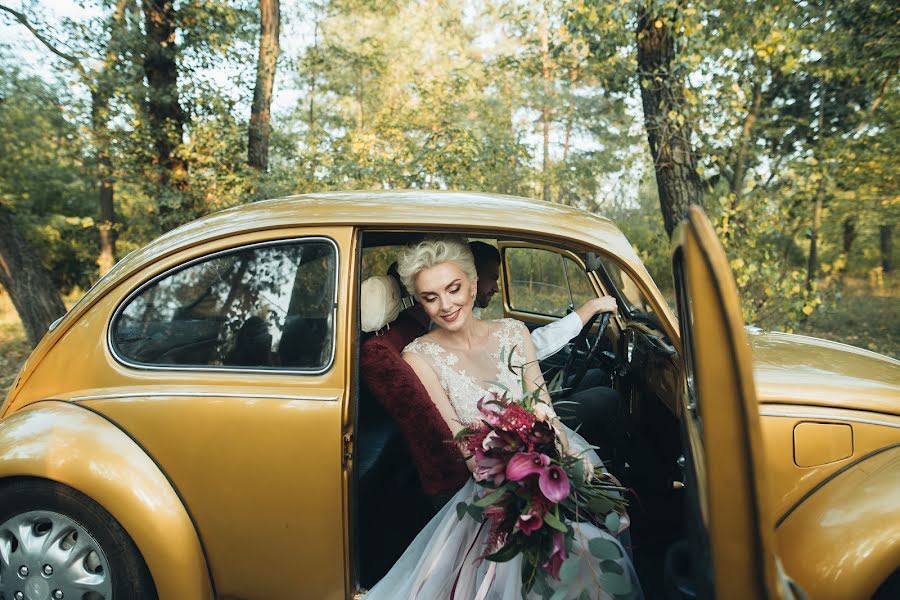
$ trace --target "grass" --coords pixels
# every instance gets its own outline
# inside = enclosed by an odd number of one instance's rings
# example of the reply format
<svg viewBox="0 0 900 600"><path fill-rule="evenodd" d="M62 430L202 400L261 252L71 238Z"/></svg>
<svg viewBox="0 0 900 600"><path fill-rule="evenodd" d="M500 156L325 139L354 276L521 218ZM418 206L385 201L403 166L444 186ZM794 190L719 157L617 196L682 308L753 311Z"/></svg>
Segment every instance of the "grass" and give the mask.
<svg viewBox="0 0 900 600"><path fill-rule="evenodd" d="M884 286L873 288L867 280L846 279L840 298L814 312L798 333L841 342L871 350L900 359L900 276L895 275L891 278L886 278ZM9 297L0 290L0 401L11 386L18 371L31 349Z"/></svg>
<svg viewBox="0 0 900 600"><path fill-rule="evenodd" d="M895 274L890 278L885 278L884 285L873 288L869 281L858 279L846 279L843 284L843 291L838 298L813 313L798 333L804 334L840 342L867 349L900 359L900 276Z"/></svg>

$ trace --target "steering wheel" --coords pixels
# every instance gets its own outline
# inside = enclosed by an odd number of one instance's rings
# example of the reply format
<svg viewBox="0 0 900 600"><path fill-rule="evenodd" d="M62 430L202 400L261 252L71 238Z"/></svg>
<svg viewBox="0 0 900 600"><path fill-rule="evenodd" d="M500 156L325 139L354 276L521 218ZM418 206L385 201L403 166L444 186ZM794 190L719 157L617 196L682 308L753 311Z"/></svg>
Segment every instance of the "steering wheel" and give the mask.
<svg viewBox="0 0 900 600"><path fill-rule="evenodd" d="M562 384L569 394L579 387L591 363L601 351L603 336L612 314L607 312L592 315L579 333L572 341L572 347L562 372ZM600 321L598 333L592 346L588 340L588 336L593 325L600 317Z"/></svg>

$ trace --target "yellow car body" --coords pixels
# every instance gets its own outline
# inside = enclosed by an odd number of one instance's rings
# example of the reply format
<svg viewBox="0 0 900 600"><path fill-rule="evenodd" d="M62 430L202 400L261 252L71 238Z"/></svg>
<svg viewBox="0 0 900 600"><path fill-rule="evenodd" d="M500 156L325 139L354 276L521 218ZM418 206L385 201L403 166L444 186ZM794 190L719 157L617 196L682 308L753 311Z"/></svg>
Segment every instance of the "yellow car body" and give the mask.
<svg viewBox="0 0 900 600"><path fill-rule="evenodd" d="M160 599L349 599L358 592L355 541L355 421L358 384L363 235L446 232L501 239L502 245L560 248L580 264L585 251L604 256L633 281L659 321L659 334L673 345L671 357L651 356L647 367L656 399L683 424L698 521L692 525L704 531L712 551L712 581L706 593L723 599L794 597L783 572L816 600L870 598L898 572L900 556L900 362L831 342L778 334L745 333L724 255L702 217L695 214L676 235L674 254L687 274L680 290L695 309L690 343L686 345L682 327L630 244L611 221L570 207L498 195L420 191L318 194L259 202L213 214L170 232L120 261L48 332L21 369L0 413L0 496L4 482L32 478L67 485L102 506L126 530L147 566ZM308 370L147 366L122 357L112 342L112 322L135 294L184 265L232 251L287 240L318 240L334 246L334 288L331 347L323 349L324 368ZM617 317L608 333L619 348L644 328ZM515 309L506 294L503 313L538 324L551 318ZM703 422L692 420L691 385L706 402ZM589 278L598 293L610 292L609 281L593 274ZM685 351L692 353L694 370L685 367Z"/></svg>

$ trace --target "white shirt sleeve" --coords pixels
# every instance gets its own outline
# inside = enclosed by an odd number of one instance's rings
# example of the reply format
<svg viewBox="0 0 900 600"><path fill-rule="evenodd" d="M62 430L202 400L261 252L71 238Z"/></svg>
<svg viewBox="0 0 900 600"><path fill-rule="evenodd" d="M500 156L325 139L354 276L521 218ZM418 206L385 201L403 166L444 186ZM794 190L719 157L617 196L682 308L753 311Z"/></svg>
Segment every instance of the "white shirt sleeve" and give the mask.
<svg viewBox="0 0 900 600"><path fill-rule="evenodd" d="M557 353L573 338L580 332L583 326L577 313L573 312L556 321L531 331L532 340L535 347L538 360L542 360Z"/></svg>

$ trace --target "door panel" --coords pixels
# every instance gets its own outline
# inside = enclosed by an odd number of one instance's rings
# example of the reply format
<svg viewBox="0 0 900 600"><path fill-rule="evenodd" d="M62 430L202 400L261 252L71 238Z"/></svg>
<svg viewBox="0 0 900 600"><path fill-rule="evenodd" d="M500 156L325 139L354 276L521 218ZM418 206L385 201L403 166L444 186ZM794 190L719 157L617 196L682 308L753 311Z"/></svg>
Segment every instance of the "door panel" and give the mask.
<svg viewBox="0 0 900 600"><path fill-rule="evenodd" d="M235 386L202 396L161 395L134 399L115 398L88 402L91 407L114 420L147 449L176 487L195 523L205 549L219 597L267 600L291 597L343 599L344 565L341 474L341 430L342 390L317 388L317 398L279 397L260 390L238 392Z"/></svg>
<svg viewBox="0 0 900 600"><path fill-rule="evenodd" d="M725 256L713 229L700 209L693 207L673 238L673 261L685 366L686 393L682 410L689 482L695 520L693 544L697 573L709 573L708 581L699 582L701 597L751 600L788 597L777 572L773 541L774 524L765 483L761 436L749 348L735 284Z"/></svg>
<svg viewBox="0 0 900 600"><path fill-rule="evenodd" d="M138 292L124 299L109 334L114 350L104 348L109 367L130 383L92 390L80 400L119 425L151 455L174 485L192 517L204 547L219 598L300 598L346 599L346 541L342 425L347 385L346 326L351 259L352 228L297 229L267 232L270 240L222 240L186 251L177 268L151 277L138 275L127 285Z"/></svg>

